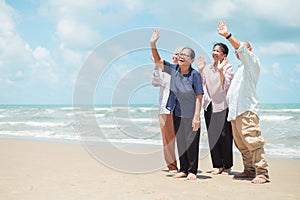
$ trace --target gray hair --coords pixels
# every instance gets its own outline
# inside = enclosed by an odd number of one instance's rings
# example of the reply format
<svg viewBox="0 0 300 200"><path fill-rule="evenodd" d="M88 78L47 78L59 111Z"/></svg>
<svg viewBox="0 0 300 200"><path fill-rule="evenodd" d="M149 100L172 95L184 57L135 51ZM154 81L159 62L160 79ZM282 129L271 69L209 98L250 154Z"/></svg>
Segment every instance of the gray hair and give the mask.
<svg viewBox="0 0 300 200"><path fill-rule="evenodd" d="M194 59L195 57L195 52L192 48L188 47L183 47L182 50L186 49L190 50L191 54L190 57L191 55L191 59Z"/></svg>

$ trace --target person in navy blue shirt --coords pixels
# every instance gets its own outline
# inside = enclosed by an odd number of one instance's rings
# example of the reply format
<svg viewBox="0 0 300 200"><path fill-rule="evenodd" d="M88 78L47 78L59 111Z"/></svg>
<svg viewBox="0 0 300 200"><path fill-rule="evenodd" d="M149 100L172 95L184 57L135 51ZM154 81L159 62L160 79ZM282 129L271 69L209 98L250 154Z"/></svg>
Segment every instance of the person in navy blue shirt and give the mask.
<svg viewBox="0 0 300 200"><path fill-rule="evenodd" d="M202 86L202 80L199 72L195 70L191 67L195 57L195 53L194 50L188 47L184 47L179 54L178 64L172 64L160 58L156 47L156 43L159 38L159 30L155 30L152 35L150 42L153 59L154 63L165 72L171 75L170 90L170 95L167 104L167 109L169 109L173 115L173 121L177 142L178 154L179 152L180 169L178 173L173 176L175 178L185 178L188 180L193 180L197 179L197 175L199 156L200 124L201 126L200 117L200 113L202 105L202 97L204 93Z"/></svg>

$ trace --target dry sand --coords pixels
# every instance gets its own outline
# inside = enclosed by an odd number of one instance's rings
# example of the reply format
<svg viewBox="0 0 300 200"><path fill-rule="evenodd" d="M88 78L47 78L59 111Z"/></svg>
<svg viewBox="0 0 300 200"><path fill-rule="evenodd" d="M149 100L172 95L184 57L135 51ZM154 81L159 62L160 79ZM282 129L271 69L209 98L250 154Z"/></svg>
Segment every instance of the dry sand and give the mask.
<svg viewBox="0 0 300 200"><path fill-rule="evenodd" d="M233 180L231 175L212 175L206 172L211 169L209 156L204 159L200 160L198 179L194 181L186 181L183 179L174 179L164 170L160 170L152 173L144 174L129 174L116 171L106 167L91 156L82 145L50 142L7 139L2 138L0 141L0 199L7 200L15 199L22 200L35 200L53 199L57 200L92 199L120 199L124 200L129 199L136 199L141 200L146 199L157 200L180 199L196 199L200 200L207 199L213 200L214 199L273 199L300 199L300 160L268 159L270 172L271 182L263 185L256 185L246 180ZM238 154L234 159L233 174L242 171L241 158Z"/></svg>

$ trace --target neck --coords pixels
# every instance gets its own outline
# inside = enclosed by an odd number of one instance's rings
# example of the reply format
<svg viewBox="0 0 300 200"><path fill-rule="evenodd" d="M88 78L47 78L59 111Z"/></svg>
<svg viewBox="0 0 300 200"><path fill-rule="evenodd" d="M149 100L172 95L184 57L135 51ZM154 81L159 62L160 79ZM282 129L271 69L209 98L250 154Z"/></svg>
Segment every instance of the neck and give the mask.
<svg viewBox="0 0 300 200"><path fill-rule="evenodd" d="M182 74L188 74L190 70L190 66L182 66L180 72Z"/></svg>

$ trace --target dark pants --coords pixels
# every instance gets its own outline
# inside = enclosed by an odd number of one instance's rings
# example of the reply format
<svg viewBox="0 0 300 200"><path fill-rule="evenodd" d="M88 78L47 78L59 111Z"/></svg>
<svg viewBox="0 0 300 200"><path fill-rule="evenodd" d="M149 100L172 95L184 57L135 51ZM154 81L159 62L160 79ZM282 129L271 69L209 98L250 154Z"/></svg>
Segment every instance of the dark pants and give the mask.
<svg viewBox="0 0 300 200"><path fill-rule="evenodd" d="M227 121L228 109L215 113L212 112L212 104L210 104L207 109L204 113L207 130L211 156L212 162L214 168L221 168L223 167L227 169L233 167L233 155L232 148L233 140L231 123Z"/></svg>
<svg viewBox="0 0 300 200"><path fill-rule="evenodd" d="M198 167L199 153L199 149L200 129L193 131L192 128L192 119L188 118L183 118L175 116L173 116L173 120L176 137L179 156L180 166L180 172L197 174Z"/></svg>

